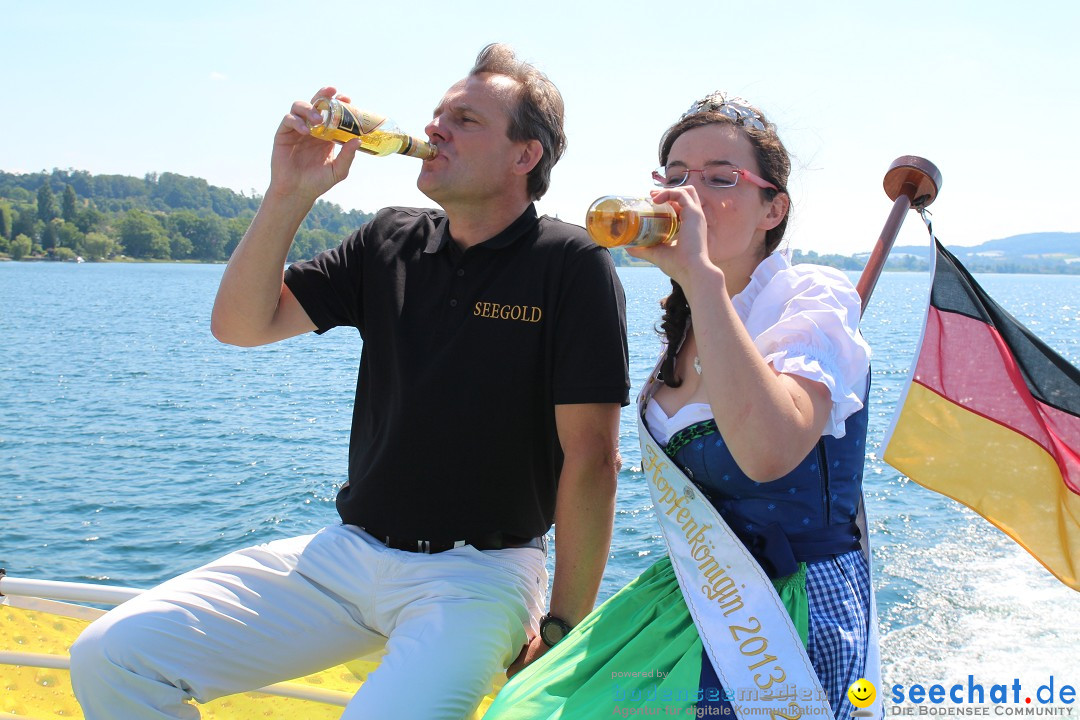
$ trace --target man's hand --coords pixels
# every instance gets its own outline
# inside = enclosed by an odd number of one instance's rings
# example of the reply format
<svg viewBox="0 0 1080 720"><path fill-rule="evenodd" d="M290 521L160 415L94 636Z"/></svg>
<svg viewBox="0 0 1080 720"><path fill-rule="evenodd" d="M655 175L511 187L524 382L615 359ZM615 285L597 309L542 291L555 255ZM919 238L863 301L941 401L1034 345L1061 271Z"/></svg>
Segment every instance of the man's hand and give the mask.
<svg viewBox="0 0 1080 720"><path fill-rule="evenodd" d="M547 652L549 648L537 634L529 644L524 646L516 659L509 667L505 673L509 679Z"/></svg>
<svg viewBox="0 0 1080 720"><path fill-rule="evenodd" d="M359 140L351 140L336 151L336 143L311 136L308 126L322 123L320 113L314 110L310 102L296 101L282 120L275 135L271 163L271 182L267 193L287 197L300 198L313 204L316 199L347 177L359 145ZM336 97L343 102L349 102L348 96L336 95L336 88L327 86L321 89L313 96L312 101L319 97Z"/></svg>

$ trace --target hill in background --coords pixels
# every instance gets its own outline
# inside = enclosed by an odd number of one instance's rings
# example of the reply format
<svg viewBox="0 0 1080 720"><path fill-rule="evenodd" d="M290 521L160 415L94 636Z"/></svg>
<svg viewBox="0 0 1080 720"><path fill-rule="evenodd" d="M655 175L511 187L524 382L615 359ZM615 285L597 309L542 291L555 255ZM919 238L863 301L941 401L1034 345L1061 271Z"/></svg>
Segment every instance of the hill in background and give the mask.
<svg viewBox="0 0 1080 720"><path fill-rule="evenodd" d="M1080 274L1080 233L1048 232L1026 234L988 241L976 246L945 245L970 272L1055 274ZM929 270L930 248L929 243L919 246L894 246L884 268L890 271L925 271ZM848 256L836 254L823 254L795 249L792 262L819 264L850 271L862 271L871 252L859 253ZM618 266L649 265L628 256L623 249L615 248L611 253Z"/></svg>
<svg viewBox="0 0 1080 720"><path fill-rule="evenodd" d="M171 173L152 173L140 178L116 175L92 175L84 171L54 169L51 173L14 174L0 171L0 254L18 259L27 258L74 259L78 257L94 260L131 258L135 259L225 261L244 234L262 199L256 194L249 195L210 185L205 180ZM345 212L335 204L319 200L304 221L289 254L290 261L306 258L341 242L342 238L373 216L359 211Z"/></svg>
<svg viewBox="0 0 1080 720"><path fill-rule="evenodd" d="M947 245L948 249L972 272L998 272L1080 274L1080 233L1056 232L1043 232L1017 235L988 241L975 246L963 246ZM930 248L928 244L923 246L895 246L890 254L890 262L918 262L928 267ZM856 256L864 262L869 256L869 252Z"/></svg>

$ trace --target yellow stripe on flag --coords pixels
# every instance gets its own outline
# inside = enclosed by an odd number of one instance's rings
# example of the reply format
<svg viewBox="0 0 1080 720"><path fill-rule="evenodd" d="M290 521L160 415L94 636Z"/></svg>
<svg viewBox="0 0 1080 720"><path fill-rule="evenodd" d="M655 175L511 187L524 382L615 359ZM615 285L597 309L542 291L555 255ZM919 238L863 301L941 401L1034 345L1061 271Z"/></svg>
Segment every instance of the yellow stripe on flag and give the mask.
<svg viewBox="0 0 1080 720"><path fill-rule="evenodd" d="M913 381L884 454L885 460L917 483L969 506L1024 547L1054 575L1074 589L1080 590L1080 557L1073 557L1070 548L1080 548L1080 496L1067 489L1055 459L1044 448L1012 429L970 411Z"/></svg>

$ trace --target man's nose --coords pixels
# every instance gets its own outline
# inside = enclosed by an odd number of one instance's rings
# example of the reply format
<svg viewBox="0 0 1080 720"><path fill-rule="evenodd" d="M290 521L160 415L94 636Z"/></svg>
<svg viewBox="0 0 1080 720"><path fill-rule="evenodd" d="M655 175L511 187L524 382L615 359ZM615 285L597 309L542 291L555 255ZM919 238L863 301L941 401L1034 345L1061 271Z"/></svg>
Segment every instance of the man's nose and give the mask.
<svg viewBox="0 0 1080 720"><path fill-rule="evenodd" d="M437 115L426 125L424 130L430 141L435 143L444 142L448 139L447 134L444 130L444 126L440 123L440 117Z"/></svg>

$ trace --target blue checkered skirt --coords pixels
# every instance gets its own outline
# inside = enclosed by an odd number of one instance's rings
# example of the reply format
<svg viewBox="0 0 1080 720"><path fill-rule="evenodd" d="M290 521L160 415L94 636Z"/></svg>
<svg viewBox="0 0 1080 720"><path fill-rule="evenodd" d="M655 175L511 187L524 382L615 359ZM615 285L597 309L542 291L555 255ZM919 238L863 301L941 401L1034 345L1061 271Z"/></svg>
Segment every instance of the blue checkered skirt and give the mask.
<svg viewBox="0 0 1080 720"><path fill-rule="evenodd" d="M838 720L847 720L854 709L847 697L847 690L856 681L865 677L870 626L875 619L870 617L870 574L867 560L861 551L855 550L823 562L807 565L806 585L809 608L808 656L811 661Z"/></svg>

